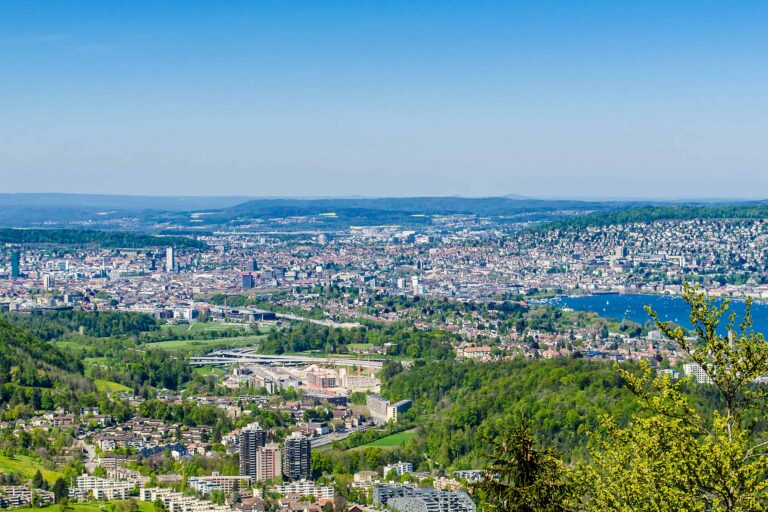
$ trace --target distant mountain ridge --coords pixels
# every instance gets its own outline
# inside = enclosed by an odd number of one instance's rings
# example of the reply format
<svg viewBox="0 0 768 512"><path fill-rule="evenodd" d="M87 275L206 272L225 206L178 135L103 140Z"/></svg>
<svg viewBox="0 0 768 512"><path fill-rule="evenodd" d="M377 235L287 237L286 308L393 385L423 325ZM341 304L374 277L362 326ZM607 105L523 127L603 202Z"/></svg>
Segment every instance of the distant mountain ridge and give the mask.
<svg viewBox="0 0 768 512"><path fill-rule="evenodd" d="M319 224L324 229L343 229L351 225L392 224L405 225L422 225L430 221L416 216L463 214L501 218L529 213L547 215L559 211L585 212L598 211L619 207L609 203L562 200L546 200L512 197L403 197L381 198L250 198L243 196L205 198L199 197L110 196L82 194L0 194L0 227L92 229L172 233L189 231L202 232L235 227L253 222L264 222L279 217L309 217L331 212L338 214L336 219L323 218Z"/></svg>
<svg viewBox="0 0 768 512"><path fill-rule="evenodd" d="M677 202L635 201L590 201L570 199L541 199L510 195L491 197L430 196L413 197L255 198L244 196L220 197L180 197L68 194L0 194L0 227L78 229L173 234L202 234L224 230L273 230L338 231L361 225L395 225L412 228L431 224L435 215L471 215L490 218L502 224L535 223L581 218L584 214L607 215L638 208L667 207L711 207L727 205L732 203L703 201ZM288 227L273 220L294 217ZM755 202L733 202L747 205Z"/></svg>
<svg viewBox="0 0 768 512"><path fill-rule="evenodd" d="M82 210L89 210L95 208L125 210L191 211L198 210L227 208L251 200L250 196L144 196L58 193L0 193L0 208L8 206L21 207L57 207L76 208Z"/></svg>
<svg viewBox="0 0 768 512"><path fill-rule="evenodd" d="M275 209L292 210L312 212L329 211L337 209L351 209L433 214L458 214L501 215L523 211L534 211L558 209L572 209L583 210L606 209L610 207L608 203L564 200L546 200L523 198L499 197L426 197L419 197L313 199L254 199L229 208L230 211L243 212L252 212Z"/></svg>

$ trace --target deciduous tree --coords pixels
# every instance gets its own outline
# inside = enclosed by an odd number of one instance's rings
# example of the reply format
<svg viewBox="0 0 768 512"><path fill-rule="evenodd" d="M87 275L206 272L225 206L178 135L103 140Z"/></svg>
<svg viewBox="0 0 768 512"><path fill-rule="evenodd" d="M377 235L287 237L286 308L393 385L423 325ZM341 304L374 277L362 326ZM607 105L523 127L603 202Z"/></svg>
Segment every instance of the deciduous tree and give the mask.
<svg viewBox="0 0 768 512"><path fill-rule="evenodd" d="M648 363L644 363L639 374L620 369L622 375L642 406L644 412L635 416L628 426L623 427L611 418L605 418L603 425L608 435L596 439L592 452L594 465L590 470L592 485L587 508L596 511L755 511L768 509L768 440L761 433L765 427L765 388L756 381L768 375L768 348L763 335L752 331L751 301L747 301L745 316L738 325L727 301L719 303L707 298L698 287L685 286L683 297L691 309L690 320L696 336L688 337L682 328L660 321L658 315L649 309L650 314L659 330L695 363L699 365L710 380L721 405L713 410L701 410L685 390L689 379L674 381L666 375L656 376Z"/></svg>

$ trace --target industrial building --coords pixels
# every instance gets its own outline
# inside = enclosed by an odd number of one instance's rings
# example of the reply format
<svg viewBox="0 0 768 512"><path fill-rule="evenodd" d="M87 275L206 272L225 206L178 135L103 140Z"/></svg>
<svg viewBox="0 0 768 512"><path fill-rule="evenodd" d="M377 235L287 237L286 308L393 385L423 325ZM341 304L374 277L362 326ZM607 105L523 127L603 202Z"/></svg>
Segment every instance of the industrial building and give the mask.
<svg viewBox="0 0 768 512"><path fill-rule="evenodd" d="M376 421L384 423L391 421L397 423L398 416L411 408L412 402L409 400L402 400L393 404L388 400L378 395L372 394L367 395L367 406L371 415Z"/></svg>

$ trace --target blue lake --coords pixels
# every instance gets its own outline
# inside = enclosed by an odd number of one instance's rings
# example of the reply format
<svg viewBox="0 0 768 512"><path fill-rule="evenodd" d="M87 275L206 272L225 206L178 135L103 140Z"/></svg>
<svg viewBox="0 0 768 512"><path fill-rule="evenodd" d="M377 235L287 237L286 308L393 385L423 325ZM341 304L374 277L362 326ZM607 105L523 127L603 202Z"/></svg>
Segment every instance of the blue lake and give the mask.
<svg viewBox="0 0 768 512"><path fill-rule="evenodd" d="M600 294L602 295L568 296L558 297L550 301L551 304L576 310L596 312L602 317L620 319L627 319L643 324L650 319L643 306L648 305L658 313L661 320L666 321L673 321L686 328L690 328L689 315L690 311L686 303L680 297L642 294ZM762 302L753 302L752 308L753 322L753 330L761 332L768 336L768 303ZM737 325L745 310L745 305L743 301L732 300L729 310L737 312Z"/></svg>

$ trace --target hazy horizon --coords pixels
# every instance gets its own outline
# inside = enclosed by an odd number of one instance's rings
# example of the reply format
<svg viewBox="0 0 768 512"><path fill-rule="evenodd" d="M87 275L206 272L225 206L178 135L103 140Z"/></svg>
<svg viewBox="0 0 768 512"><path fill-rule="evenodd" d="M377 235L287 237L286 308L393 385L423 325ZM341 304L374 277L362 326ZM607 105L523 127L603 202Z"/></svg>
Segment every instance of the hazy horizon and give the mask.
<svg viewBox="0 0 768 512"><path fill-rule="evenodd" d="M753 199L768 188L768 151L763 141L768 125L768 69L762 56L768 51L768 4L756 2L531 3L403 2L369 5L336 2L108 3L34 1L8 3L0 20L0 171L4 192L117 194L173 196L334 197L497 196L511 194L537 198L650 200Z"/></svg>
<svg viewBox="0 0 768 512"><path fill-rule="evenodd" d="M768 201L768 197L706 197L702 196L680 197L664 197L620 196L609 197L603 196L526 196L514 194L476 195L447 194L443 195L340 195L301 196L297 195L252 196L237 194L140 194L57 192L0 192L0 197L15 196L66 196L123 197L167 198L180 199L190 198L209 199L241 199L245 201L254 200L333 200L374 199L445 198L477 199L500 198L508 198L514 200L558 201L611 202L709 202L737 202Z"/></svg>

